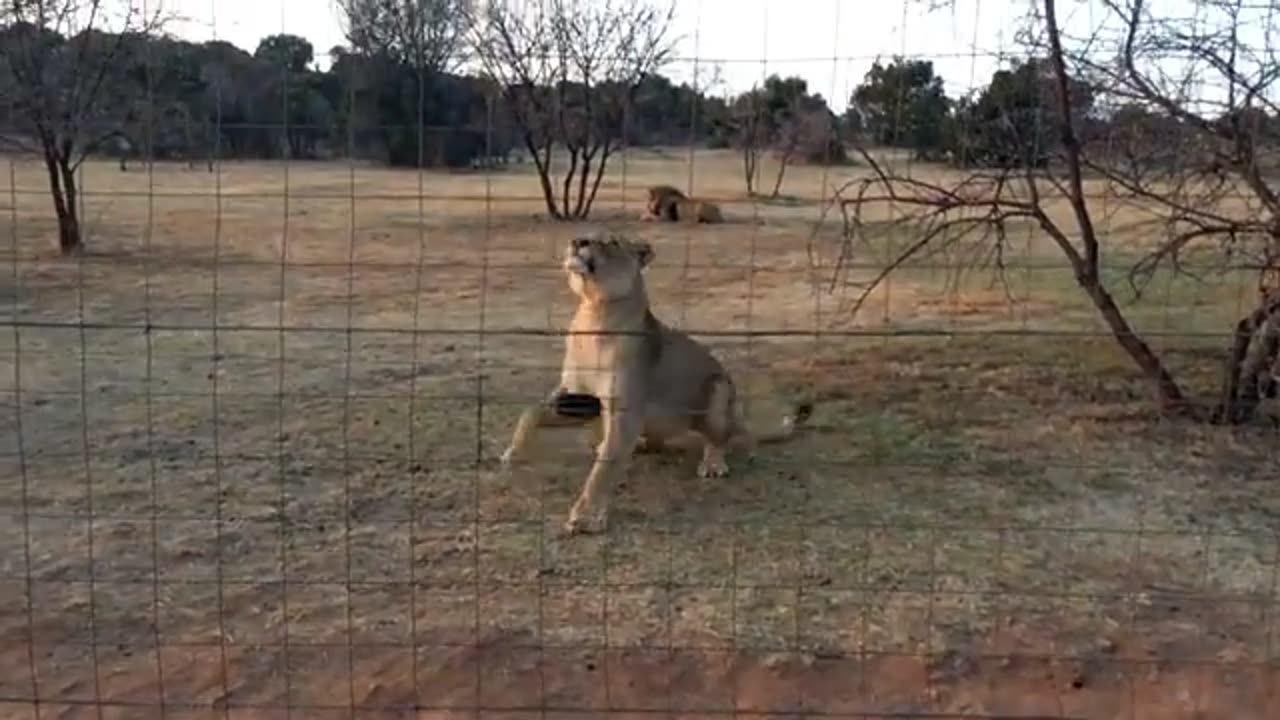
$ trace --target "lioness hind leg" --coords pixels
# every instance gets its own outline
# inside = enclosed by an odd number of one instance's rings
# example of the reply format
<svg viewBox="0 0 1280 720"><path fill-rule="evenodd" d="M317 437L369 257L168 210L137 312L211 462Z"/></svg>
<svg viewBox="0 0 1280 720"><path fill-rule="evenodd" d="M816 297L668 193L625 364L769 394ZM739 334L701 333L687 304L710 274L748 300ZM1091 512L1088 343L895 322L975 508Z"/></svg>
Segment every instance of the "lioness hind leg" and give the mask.
<svg viewBox="0 0 1280 720"><path fill-rule="evenodd" d="M637 438L633 452L640 454L656 454L666 451L666 446L662 437L642 435ZM597 418L590 426L590 446L593 452L598 449L603 439L603 422Z"/></svg>
<svg viewBox="0 0 1280 720"><path fill-rule="evenodd" d="M698 476L706 478L727 476L729 469L725 457L725 450L737 428L738 424L735 415L734 389L725 379L716 379L709 391L704 415L695 421L694 428L704 439L702 458L697 470Z"/></svg>
<svg viewBox="0 0 1280 720"><path fill-rule="evenodd" d="M663 437L655 435L651 436L647 435L642 435L638 440L635 449L635 453L646 454L656 454L664 452L667 448Z"/></svg>

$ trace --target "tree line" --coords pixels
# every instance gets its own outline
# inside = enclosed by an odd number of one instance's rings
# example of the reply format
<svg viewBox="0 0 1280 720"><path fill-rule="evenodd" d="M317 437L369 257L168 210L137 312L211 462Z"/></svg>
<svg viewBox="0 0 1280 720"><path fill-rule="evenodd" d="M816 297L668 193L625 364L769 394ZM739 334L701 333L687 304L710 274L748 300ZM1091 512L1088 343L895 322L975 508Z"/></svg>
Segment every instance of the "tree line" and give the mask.
<svg viewBox="0 0 1280 720"><path fill-rule="evenodd" d="M116 155L125 170L131 157L185 161L212 169L215 159L316 159L354 157L404 167L463 167L507 161L514 149L534 163L548 214L559 219L587 218L609 159L624 146L692 145L739 150L746 192L778 196L791 163L846 163L851 144L907 148L921 158L982 167L1042 167L1061 149L1055 75L1045 58L1032 57L996 71L984 87L967 97L949 98L930 60L897 58L871 66L840 117L801 77L772 76L747 91L727 96L712 91L717 83L676 83L663 73L672 59L671 6L648 0L514 2L502 0L341 0L347 44L328 50L329 69L317 68L315 47L305 38L284 33L264 37L251 52L223 41L191 42L165 33L165 16L144 14L135 0L0 1L0 149L29 150L46 161L62 251L75 252L82 242L76 208L76 170L90 155ZM1137 102L1117 108L1098 102L1098 84L1074 75L1069 80L1072 112L1087 140L1142 135L1153 142L1182 121Z"/></svg>
<svg viewBox="0 0 1280 720"><path fill-rule="evenodd" d="M660 73L670 54L669 13L646 0L609 0L588 4L557 0L527 5L500 1L479 5L468 0L342 0L348 43L329 50L329 69L318 70L315 49L307 39L283 33L263 38L251 52L223 41L191 42L165 33L168 16L145 14L140 3L129 0L0 0L0 151L32 152L46 164L62 252L74 253L82 246L76 173L87 157L118 156L123 170L131 159L183 160L212 168L216 159L314 159L356 157L404 167L463 167L506 157L517 147L537 165L549 213L558 218L587 216L608 159L622 146L708 141L726 104ZM552 169L552 150L569 154L568 170Z"/></svg>

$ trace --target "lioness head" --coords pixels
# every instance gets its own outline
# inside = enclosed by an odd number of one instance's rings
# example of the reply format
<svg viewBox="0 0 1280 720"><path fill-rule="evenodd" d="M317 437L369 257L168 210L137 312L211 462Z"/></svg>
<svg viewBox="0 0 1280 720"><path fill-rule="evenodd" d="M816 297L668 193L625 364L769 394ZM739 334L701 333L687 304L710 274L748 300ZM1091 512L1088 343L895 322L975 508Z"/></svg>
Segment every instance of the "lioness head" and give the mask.
<svg viewBox="0 0 1280 720"><path fill-rule="evenodd" d="M570 288L584 299L602 301L623 298L635 292L642 283L641 272L653 259L654 251L649 243L612 235L608 236L581 236L571 239L567 244L563 267L567 273Z"/></svg>

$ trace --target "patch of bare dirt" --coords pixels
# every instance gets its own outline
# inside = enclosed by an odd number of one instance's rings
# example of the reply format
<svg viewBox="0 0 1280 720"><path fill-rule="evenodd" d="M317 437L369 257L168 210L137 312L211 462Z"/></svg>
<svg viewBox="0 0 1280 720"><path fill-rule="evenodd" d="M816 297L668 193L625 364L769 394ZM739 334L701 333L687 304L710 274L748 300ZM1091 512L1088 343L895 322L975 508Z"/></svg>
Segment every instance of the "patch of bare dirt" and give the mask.
<svg viewBox="0 0 1280 720"><path fill-rule="evenodd" d="M1262 720L1271 716L1280 686L1280 667L1223 658L1196 664L1156 660L1156 649L1136 641L1107 641L1087 655L1065 660L1036 654L1001 654L997 645L986 655L816 655L727 649L635 648L564 649L540 647L527 636L493 636L472 647L419 648L416 659L410 647L294 647L286 654L279 648L230 647L166 648L162 651L163 700L157 691L156 654L150 650L104 649L99 652L101 707L84 658L54 657L37 649L41 697L40 716L66 719L96 717L144 718L167 717L232 717L243 720L291 717L428 718L499 717L645 717L660 713L676 717L816 715L831 717L984 717L1194 720ZM35 717L24 649L3 655L3 717Z"/></svg>

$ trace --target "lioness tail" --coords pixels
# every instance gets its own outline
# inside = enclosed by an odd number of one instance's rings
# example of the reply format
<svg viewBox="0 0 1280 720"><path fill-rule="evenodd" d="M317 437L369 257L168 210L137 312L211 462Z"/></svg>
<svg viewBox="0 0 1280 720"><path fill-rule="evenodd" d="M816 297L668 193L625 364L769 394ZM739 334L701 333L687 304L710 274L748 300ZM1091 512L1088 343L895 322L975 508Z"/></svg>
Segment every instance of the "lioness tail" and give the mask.
<svg viewBox="0 0 1280 720"><path fill-rule="evenodd" d="M792 437L798 429L810 419L813 409L812 402L801 402L796 405L789 414L784 415L778 428L773 431L751 436L747 443L754 445L779 443Z"/></svg>

